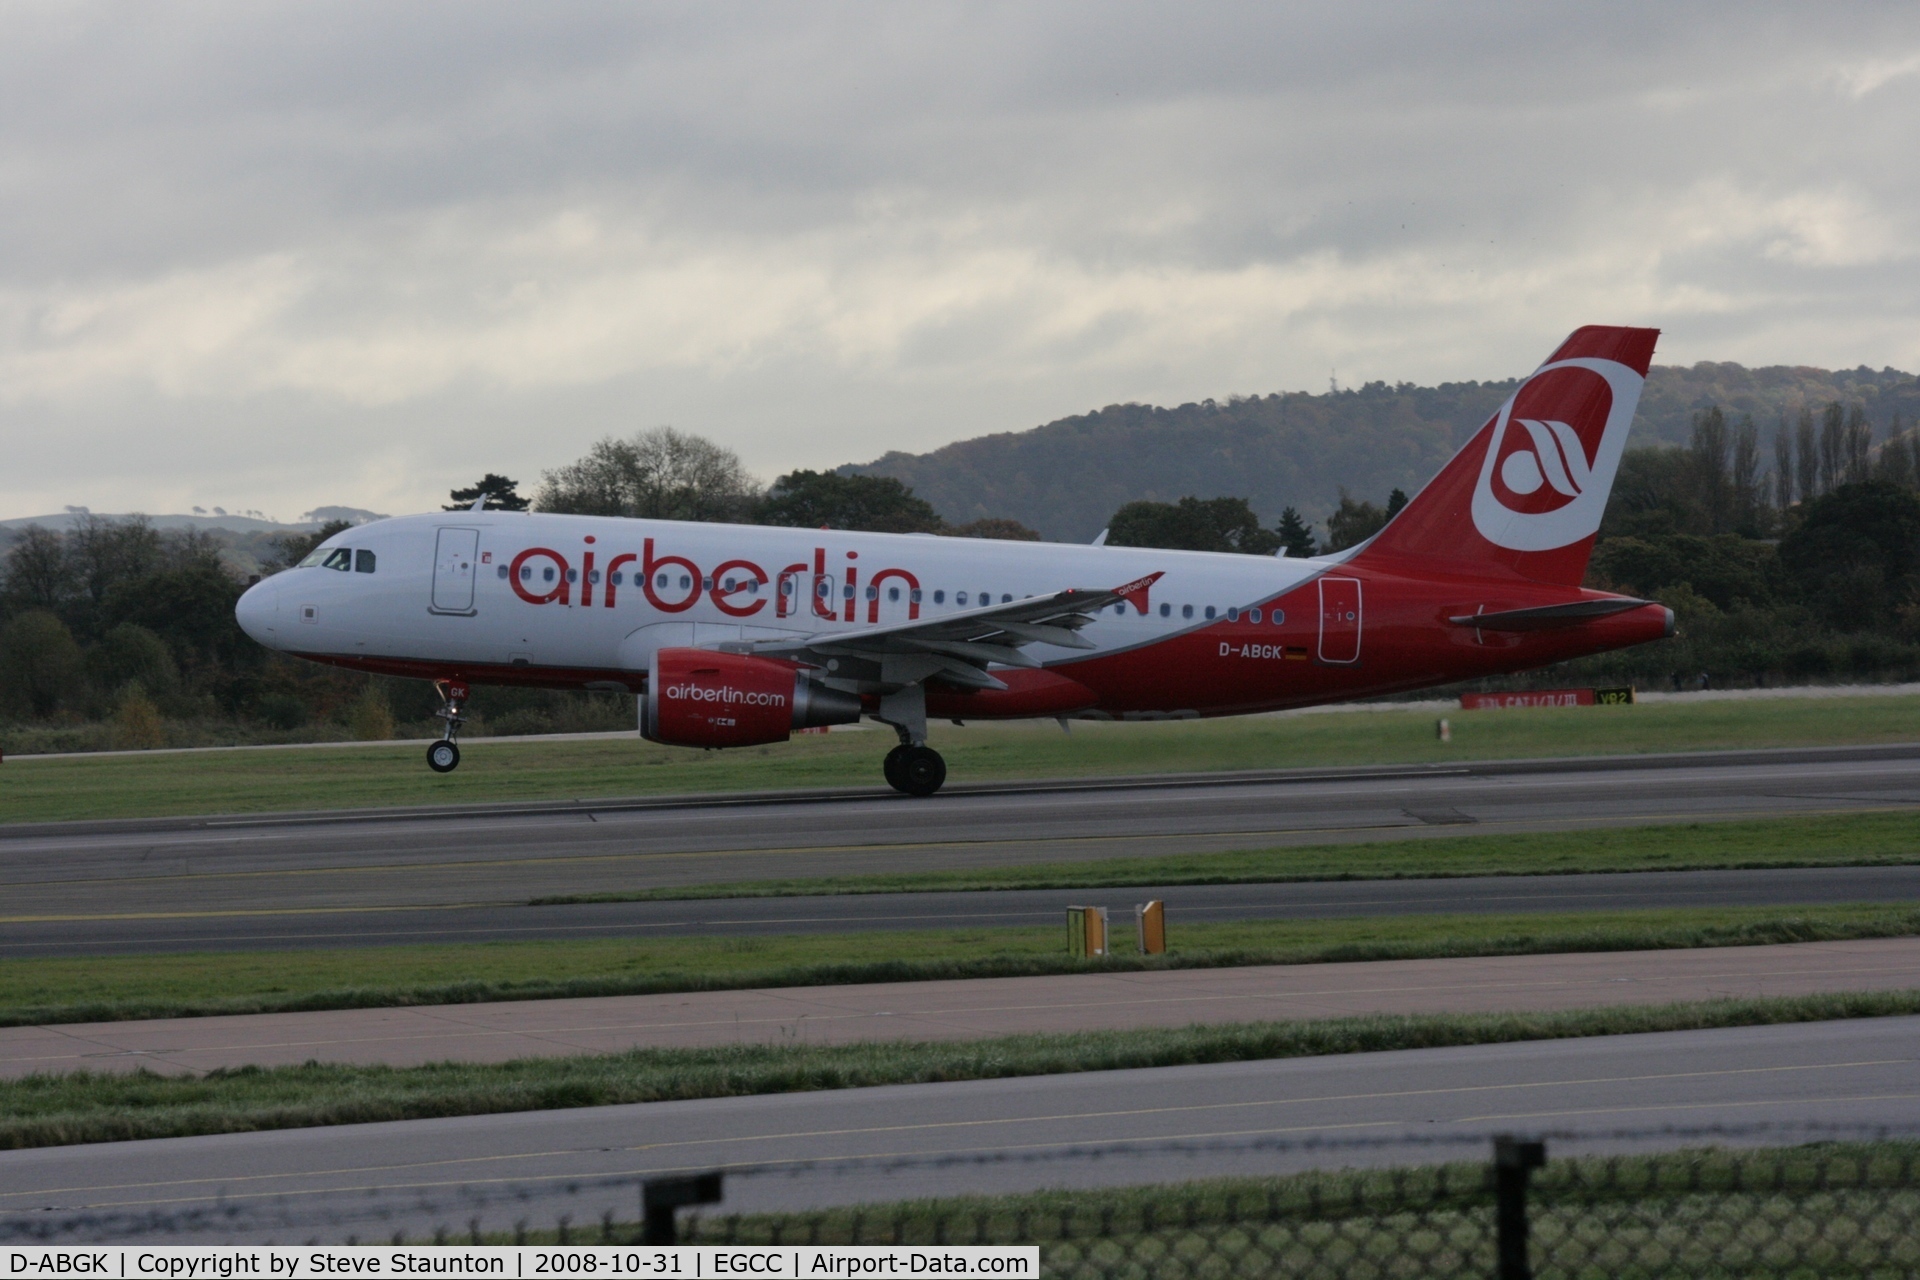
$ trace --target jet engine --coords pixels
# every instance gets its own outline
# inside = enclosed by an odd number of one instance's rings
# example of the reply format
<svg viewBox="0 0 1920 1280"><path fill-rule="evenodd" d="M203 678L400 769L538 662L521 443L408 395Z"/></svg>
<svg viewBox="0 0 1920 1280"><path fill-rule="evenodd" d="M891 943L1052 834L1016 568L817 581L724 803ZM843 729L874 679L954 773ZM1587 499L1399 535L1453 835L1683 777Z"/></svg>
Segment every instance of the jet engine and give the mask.
<svg viewBox="0 0 1920 1280"><path fill-rule="evenodd" d="M641 701L641 734L649 740L674 745L713 748L758 745L786 741L795 729L856 722L863 711L859 696L828 687L810 679L804 669L764 658L684 647L657 649L650 664L647 690Z"/></svg>

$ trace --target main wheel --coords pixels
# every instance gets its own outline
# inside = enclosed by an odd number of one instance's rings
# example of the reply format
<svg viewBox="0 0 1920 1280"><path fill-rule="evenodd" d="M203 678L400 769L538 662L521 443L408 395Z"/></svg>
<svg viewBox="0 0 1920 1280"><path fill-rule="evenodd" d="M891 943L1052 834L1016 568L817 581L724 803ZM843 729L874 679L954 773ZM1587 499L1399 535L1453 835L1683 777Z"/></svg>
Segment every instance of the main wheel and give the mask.
<svg viewBox="0 0 1920 1280"><path fill-rule="evenodd" d="M901 776L900 789L910 795L920 797L930 796L939 790L946 778L946 767L943 759L937 751L924 746L909 747L903 756L898 770Z"/></svg>
<svg viewBox="0 0 1920 1280"><path fill-rule="evenodd" d="M902 763L910 748L904 744L893 747L883 760L883 774L888 784L896 790L904 792L908 790L902 770Z"/></svg>
<svg viewBox="0 0 1920 1280"><path fill-rule="evenodd" d="M441 740L430 744L427 753L427 762L431 770L440 773L449 773L458 767L460 754L457 744L451 741Z"/></svg>

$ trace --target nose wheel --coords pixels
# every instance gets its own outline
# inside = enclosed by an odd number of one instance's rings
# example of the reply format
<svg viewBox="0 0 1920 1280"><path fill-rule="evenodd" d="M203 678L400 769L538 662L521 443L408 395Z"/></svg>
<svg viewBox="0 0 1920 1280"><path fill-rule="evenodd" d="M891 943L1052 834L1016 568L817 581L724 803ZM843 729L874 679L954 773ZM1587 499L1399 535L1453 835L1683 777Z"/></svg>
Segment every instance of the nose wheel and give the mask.
<svg viewBox="0 0 1920 1280"><path fill-rule="evenodd" d="M430 769L437 773L450 773L458 767L460 756L457 740L458 732L465 722L461 709L470 692L469 687L463 680L436 680L433 684L443 704L434 714L446 722L442 740L431 743L427 752L427 762Z"/></svg>
<svg viewBox="0 0 1920 1280"><path fill-rule="evenodd" d="M887 754L883 762L883 773L888 783L895 789L905 794L918 797L931 796L940 789L946 779L946 766L943 758L937 751L925 746L899 745Z"/></svg>

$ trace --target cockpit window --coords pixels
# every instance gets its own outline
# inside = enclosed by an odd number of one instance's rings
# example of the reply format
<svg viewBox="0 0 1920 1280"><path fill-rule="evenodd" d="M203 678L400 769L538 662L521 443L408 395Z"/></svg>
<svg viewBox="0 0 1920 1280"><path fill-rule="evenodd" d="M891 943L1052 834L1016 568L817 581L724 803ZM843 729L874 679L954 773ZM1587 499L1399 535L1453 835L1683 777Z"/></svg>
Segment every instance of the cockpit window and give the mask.
<svg viewBox="0 0 1920 1280"><path fill-rule="evenodd" d="M352 553L350 549L344 548L336 548L329 551L321 562L321 567L344 572L352 570Z"/></svg>
<svg viewBox="0 0 1920 1280"><path fill-rule="evenodd" d="M372 574L376 571L376 556L374 551L362 549L355 552L355 572Z"/></svg>
<svg viewBox="0 0 1920 1280"><path fill-rule="evenodd" d="M317 549L305 557L296 567L301 568L314 567L319 565L328 553L328 549Z"/></svg>

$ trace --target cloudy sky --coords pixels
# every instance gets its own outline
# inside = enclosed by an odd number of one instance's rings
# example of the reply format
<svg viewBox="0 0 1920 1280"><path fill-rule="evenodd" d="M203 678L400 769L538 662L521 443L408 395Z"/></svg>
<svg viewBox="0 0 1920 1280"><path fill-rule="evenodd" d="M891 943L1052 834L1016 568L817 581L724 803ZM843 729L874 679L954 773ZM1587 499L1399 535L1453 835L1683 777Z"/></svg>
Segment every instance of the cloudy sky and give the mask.
<svg viewBox="0 0 1920 1280"><path fill-rule="evenodd" d="M1662 326L1661 361L1920 366L1920 6L1712 4L906 4L81 4L0 4L0 518L86 505L98 511L258 508L286 520L322 503L417 511L490 469L532 481L603 435L669 423L735 447L763 477L1031 425L1121 400L1165 402L1365 381L1505 377L1526 371L1575 323L1602 321Z"/></svg>

